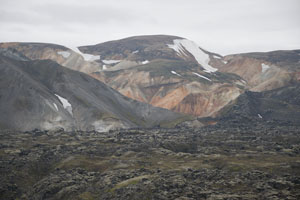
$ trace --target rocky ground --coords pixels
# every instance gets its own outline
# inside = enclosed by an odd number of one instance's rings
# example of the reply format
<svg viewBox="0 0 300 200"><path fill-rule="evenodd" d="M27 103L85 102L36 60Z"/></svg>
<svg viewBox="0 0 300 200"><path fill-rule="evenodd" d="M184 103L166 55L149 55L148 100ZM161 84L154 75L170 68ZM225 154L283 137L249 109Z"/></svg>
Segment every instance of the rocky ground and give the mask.
<svg viewBox="0 0 300 200"><path fill-rule="evenodd" d="M62 130L50 132L37 130L29 132L0 131L0 199L28 199L33 200L44 199L79 199L83 200L104 199L236 199L300 199L300 128L295 126L257 123L251 127L231 124L210 126L197 129L182 128L172 129L136 129L113 131L104 133L92 132L66 132Z"/></svg>

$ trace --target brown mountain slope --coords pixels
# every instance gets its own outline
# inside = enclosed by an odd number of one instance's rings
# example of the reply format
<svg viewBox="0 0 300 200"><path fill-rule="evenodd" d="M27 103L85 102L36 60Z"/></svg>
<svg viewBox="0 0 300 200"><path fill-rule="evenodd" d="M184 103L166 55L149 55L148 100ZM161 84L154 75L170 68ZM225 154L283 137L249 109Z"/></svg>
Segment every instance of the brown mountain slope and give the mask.
<svg viewBox="0 0 300 200"><path fill-rule="evenodd" d="M244 85L240 78L234 75L223 73L216 73L212 74L204 73L199 66L191 62L170 60L156 60L148 64L141 65L122 70L110 71L103 71L91 74L92 76L104 82L120 92L124 95L140 101L149 103L155 106L160 107L179 112L190 114L197 116L212 116L220 109L243 92Z"/></svg>
<svg viewBox="0 0 300 200"><path fill-rule="evenodd" d="M278 51L262 53L252 53L240 54L225 56L224 59L227 64L218 66L220 72L234 73L238 75L247 81L247 85L251 91L264 91L279 88L300 80L300 50L294 50L290 51Z"/></svg>
<svg viewBox="0 0 300 200"><path fill-rule="evenodd" d="M223 107L242 93L245 85L240 77L224 73L220 73L211 65L222 65L222 56L204 50L192 41L175 36L157 35L151 36L137 36L90 46L79 47L82 52L94 54L100 54L106 67L105 70L90 74L94 77L104 82L128 97L160 107L179 112L190 114L197 116L213 116Z"/></svg>
<svg viewBox="0 0 300 200"><path fill-rule="evenodd" d="M65 67L78 71L86 73L90 73L98 71L102 69L102 65L92 58L92 55L86 57L75 48L70 49L64 46L54 44L42 43L22 43L15 42L11 43L0 43L0 49L12 49L16 50L24 55L28 58L34 60L44 60L48 59L52 60Z"/></svg>

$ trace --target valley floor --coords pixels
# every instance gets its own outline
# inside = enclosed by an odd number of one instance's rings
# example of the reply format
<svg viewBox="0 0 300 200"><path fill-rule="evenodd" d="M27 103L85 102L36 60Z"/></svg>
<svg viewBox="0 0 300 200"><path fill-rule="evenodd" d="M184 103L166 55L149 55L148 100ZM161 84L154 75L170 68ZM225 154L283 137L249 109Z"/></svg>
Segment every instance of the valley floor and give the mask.
<svg viewBox="0 0 300 200"><path fill-rule="evenodd" d="M298 127L288 126L260 125L250 126L222 126L218 125L196 129L181 128L175 129L137 129L113 131L104 133L90 132L68 132L61 131L51 132L35 131L22 133L20 132L0 131L0 199L28 199L32 200L61 199L79 200L108 199L211 199L300 199L300 131Z"/></svg>

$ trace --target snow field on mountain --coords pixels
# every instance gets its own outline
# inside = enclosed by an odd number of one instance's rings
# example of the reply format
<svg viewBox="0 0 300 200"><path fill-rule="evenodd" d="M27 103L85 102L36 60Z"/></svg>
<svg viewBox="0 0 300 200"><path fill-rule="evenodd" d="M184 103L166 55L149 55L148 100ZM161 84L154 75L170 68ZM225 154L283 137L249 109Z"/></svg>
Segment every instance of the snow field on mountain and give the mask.
<svg viewBox="0 0 300 200"><path fill-rule="evenodd" d="M60 55L62 55L64 58L68 58L69 57L71 53L67 51L60 51L56 53Z"/></svg>
<svg viewBox="0 0 300 200"><path fill-rule="evenodd" d="M85 61L89 61L91 62L97 60L101 59L100 58L100 55L95 55L82 53L78 48L79 47L69 47L69 48L83 57Z"/></svg>
<svg viewBox="0 0 300 200"><path fill-rule="evenodd" d="M187 51L192 54L198 63L203 67L205 72L210 73L218 71L216 70L218 69L214 68L208 64L210 60L209 55L207 54L203 51L200 48L195 42L185 39L176 39L172 41L175 44L168 44L168 47L173 49L174 50L180 55L186 55L185 51Z"/></svg>
<svg viewBox="0 0 300 200"><path fill-rule="evenodd" d="M67 99L66 99L62 97L57 94L54 95L57 96L60 101L62 104L65 110L66 109L73 117L72 106Z"/></svg>
<svg viewBox="0 0 300 200"><path fill-rule="evenodd" d="M270 67L270 66L263 63L261 65L262 69L262 73L266 72Z"/></svg>

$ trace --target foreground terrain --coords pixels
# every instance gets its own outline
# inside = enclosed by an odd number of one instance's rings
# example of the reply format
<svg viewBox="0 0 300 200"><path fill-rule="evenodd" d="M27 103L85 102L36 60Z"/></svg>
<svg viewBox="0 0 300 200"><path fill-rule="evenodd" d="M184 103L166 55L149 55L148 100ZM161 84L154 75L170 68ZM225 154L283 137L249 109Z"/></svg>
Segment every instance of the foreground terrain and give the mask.
<svg viewBox="0 0 300 200"><path fill-rule="evenodd" d="M262 124L258 120L250 125L221 124L195 129L184 128L170 129L136 129L113 131L103 133L91 132L38 131L24 132L0 131L0 154L0 199L80 199L84 200L101 199L300 199L300 131L298 127L272 122Z"/></svg>

